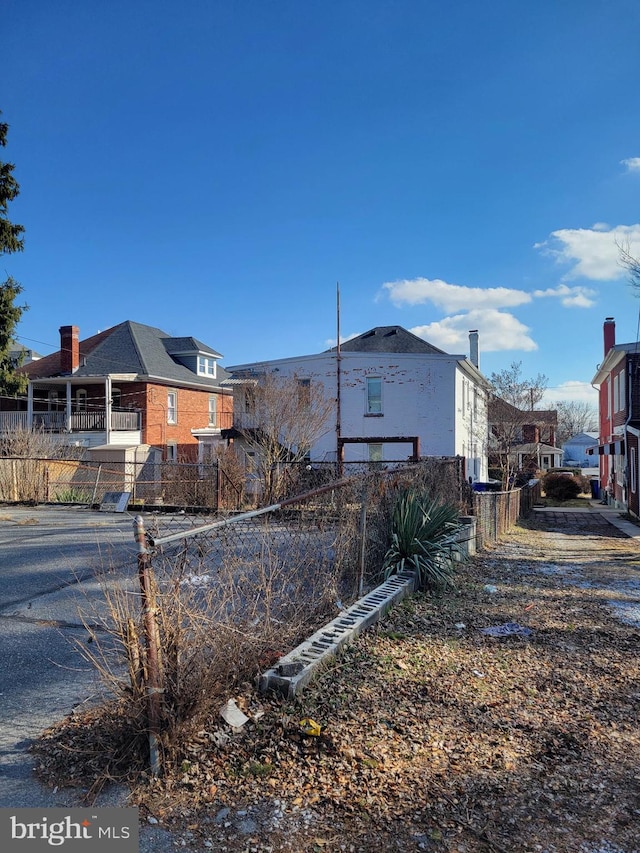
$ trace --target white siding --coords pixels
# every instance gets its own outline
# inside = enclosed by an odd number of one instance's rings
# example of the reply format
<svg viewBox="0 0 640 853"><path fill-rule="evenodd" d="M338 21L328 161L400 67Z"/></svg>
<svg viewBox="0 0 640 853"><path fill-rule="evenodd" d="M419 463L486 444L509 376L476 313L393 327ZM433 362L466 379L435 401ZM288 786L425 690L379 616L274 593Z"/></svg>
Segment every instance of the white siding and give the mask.
<svg viewBox="0 0 640 853"><path fill-rule="evenodd" d="M341 357L341 433L343 438L419 437L421 456L466 456L468 472L476 479L487 479L486 449L487 429L486 391L471 372L461 369L461 356L405 353L364 353L342 352ZM326 395L337 398L337 353L322 353L317 355L230 367L230 371L277 369L280 376L296 375L324 383ZM312 462L336 459L335 417L311 450ZM380 377L382 381L382 414L367 414L367 377ZM383 460L406 460L412 453L412 444L383 442ZM365 444L345 444L345 461L369 461L369 447ZM462 407L463 386L466 390L464 412ZM478 402L474 410L474 396Z"/></svg>

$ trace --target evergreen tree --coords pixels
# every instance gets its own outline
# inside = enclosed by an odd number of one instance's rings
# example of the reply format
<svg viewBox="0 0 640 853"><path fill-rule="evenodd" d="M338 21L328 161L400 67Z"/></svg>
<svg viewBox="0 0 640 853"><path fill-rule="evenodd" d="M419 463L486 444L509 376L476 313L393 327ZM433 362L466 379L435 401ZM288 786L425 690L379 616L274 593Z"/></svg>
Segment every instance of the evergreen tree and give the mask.
<svg viewBox="0 0 640 853"><path fill-rule="evenodd" d="M21 361L11 356L11 350L14 345L15 330L27 306L17 306L15 300L22 292L22 287L10 276L4 283L0 284L0 396L16 396L25 392L28 384L27 378L15 373ZM24 227L11 222L8 217L8 204L19 195L19 185L13 176L14 164L0 161L0 256L20 251L24 249ZM6 147L8 128L6 123L0 121L0 147Z"/></svg>

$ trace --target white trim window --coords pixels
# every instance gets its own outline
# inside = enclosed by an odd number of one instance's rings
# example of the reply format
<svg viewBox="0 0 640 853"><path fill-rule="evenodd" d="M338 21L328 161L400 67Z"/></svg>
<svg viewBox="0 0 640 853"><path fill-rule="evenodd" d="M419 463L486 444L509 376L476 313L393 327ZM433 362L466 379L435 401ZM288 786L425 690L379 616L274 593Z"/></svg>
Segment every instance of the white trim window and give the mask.
<svg viewBox="0 0 640 853"><path fill-rule="evenodd" d="M166 461L171 463L177 462L177 442L167 442L166 449Z"/></svg>
<svg viewBox="0 0 640 853"><path fill-rule="evenodd" d="M177 424L177 392L173 391L169 391L167 394L167 424Z"/></svg>
<svg viewBox="0 0 640 853"><path fill-rule="evenodd" d="M366 382L366 414L373 415L382 415L382 381L381 377L367 377Z"/></svg>
<svg viewBox="0 0 640 853"><path fill-rule="evenodd" d="M197 371L198 375L205 376L212 378L216 378L216 359L202 355L198 357L198 369Z"/></svg>
<svg viewBox="0 0 640 853"><path fill-rule="evenodd" d="M217 395L210 395L208 401L208 419L209 426L214 426L218 423L217 412L217 406L218 400Z"/></svg>

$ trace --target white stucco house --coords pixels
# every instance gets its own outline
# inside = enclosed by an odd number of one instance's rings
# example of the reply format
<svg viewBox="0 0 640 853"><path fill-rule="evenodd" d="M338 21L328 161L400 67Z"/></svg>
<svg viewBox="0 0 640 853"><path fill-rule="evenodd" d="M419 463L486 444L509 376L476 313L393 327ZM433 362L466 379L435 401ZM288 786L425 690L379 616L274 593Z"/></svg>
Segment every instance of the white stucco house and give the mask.
<svg viewBox="0 0 640 853"><path fill-rule="evenodd" d="M280 376L296 376L299 380L323 383L324 393L336 401L335 416L310 449L310 461L399 461L423 456L464 456L466 475L474 481L487 479L487 409L489 385L478 368L478 334L470 332L470 356L446 353L399 326L384 326L375 328L332 349L318 354L234 365L226 368L236 383L241 378L275 370ZM234 398L234 420L242 418L242 400Z"/></svg>

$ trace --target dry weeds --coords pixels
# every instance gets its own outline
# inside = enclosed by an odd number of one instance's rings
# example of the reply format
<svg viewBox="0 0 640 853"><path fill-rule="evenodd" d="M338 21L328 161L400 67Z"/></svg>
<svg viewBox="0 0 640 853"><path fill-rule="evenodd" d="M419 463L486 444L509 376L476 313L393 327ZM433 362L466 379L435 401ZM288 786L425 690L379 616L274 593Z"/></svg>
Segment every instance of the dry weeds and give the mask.
<svg viewBox="0 0 640 853"><path fill-rule="evenodd" d="M378 627L357 640L301 697L291 703L260 696L248 684L234 696L251 720L235 733L215 714L185 742L161 779L151 780L132 762L118 765L144 817L176 832L176 843L195 850L238 851L416 851L586 853L636 853L640 848L640 629L620 619L620 606L638 607L640 548L593 514L544 516L544 530L532 524L516 528L500 546L479 556L460 570L457 592L438 599L419 594L396 608ZM98 719L70 718L44 735L37 747L39 772L51 784L91 787L103 769ZM486 637L481 628L515 622L532 630L529 636ZM305 736L298 722L308 716L324 726L320 737Z"/></svg>

